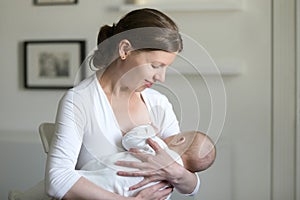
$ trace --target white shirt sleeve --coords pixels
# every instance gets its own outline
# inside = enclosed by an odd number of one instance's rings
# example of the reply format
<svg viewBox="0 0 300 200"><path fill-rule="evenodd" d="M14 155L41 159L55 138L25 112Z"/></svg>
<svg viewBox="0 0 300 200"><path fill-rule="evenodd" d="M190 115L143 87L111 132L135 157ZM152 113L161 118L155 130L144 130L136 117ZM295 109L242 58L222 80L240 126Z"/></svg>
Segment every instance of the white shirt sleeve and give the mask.
<svg viewBox="0 0 300 200"><path fill-rule="evenodd" d="M153 125L159 130L157 130L161 137L165 138L178 133L180 132L179 125L177 118L173 110L172 104L169 101L167 97L157 91L156 91L152 89L147 89L142 92L142 93L145 100L148 108L153 119Z"/></svg>
<svg viewBox="0 0 300 200"><path fill-rule="evenodd" d="M197 178L197 184L193 192L189 194L184 194L187 196L193 196L197 194L199 190L200 186L200 179L198 174L196 172L195 174Z"/></svg>
<svg viewBox="0 0 300 200"><path fill-rule="evenodd" d="M167 98L168 97L163 96L163 102L162 100L163 105L162 106L164 109L164 113L162 113L162 117L163 117L162 121L161 130L162 138L165 138L179 133L180 131L179 124L176 116L174 112L172 104L171 104Z"/></svg>
<svg viewBox="0 0 300 200"><path fill-rule="evenodd" d="M83 107L80 104L80 99L76 98L75 91L69 90L60 102L60 103L56 120L56 129L55 134L52 140L50 150L48 154L46 168L45 181L46 190L49 195L56 198L61 199L70 189L80 177L75 168L82 143L83 126L85 119L82 110Z"/></svg>

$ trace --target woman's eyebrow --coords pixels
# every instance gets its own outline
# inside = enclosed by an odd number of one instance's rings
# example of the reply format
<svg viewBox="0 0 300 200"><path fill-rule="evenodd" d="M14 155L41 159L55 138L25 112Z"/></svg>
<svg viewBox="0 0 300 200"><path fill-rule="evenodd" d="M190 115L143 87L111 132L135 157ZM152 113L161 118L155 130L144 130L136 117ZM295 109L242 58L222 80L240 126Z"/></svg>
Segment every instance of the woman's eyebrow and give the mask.
<svg viewBox="0 0 300 200"><path fill-rule="evenodd" d="M159 66L167 66L167 64L163 63L164 62L154 61L153 64Z"/></svg>

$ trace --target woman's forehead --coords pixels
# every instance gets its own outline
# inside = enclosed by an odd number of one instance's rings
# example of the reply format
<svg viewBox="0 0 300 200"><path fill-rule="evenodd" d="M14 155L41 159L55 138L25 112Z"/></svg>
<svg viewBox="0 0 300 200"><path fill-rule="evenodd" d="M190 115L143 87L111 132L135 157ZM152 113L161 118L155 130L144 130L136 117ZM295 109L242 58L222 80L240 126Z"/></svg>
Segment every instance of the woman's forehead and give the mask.
<svg viewBox="0 0 300 200"><path fill-rule="evenodd" d="M173 52L160 51L158 50L156 51L150 51L144 52L146 57L149 62L156 62L165 65L169 65L173 62L176 57L177 53Z"/></svg>

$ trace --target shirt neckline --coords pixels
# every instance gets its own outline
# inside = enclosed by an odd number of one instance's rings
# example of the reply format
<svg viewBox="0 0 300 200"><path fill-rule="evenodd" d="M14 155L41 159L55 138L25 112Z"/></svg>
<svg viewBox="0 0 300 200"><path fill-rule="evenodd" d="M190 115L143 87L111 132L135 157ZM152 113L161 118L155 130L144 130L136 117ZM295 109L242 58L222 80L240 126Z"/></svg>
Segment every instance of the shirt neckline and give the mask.
<svg viewBox="0 0 300 200"><path fill-rule="evenodd" d="M98 77L100 77L104 71L103 72L98 72L94 73L94 80L96 83L98 91L103 95L105 100L104 100L107 106L110 113L110 115L112 115L114 122L118 130L118 134L122 136L123 136L123 132L124 134L126 133L122 131L120 127L114 112L108 99L99 81ZM146 94L145 95L145 90L148 90L146 89L141 92L140 91L141 97L142 97L147 109L151 122L149 122L153 124L153 116L151 114L151 108L149 102L149 101ZM99 73L99 75L97 74Z"/></svg>

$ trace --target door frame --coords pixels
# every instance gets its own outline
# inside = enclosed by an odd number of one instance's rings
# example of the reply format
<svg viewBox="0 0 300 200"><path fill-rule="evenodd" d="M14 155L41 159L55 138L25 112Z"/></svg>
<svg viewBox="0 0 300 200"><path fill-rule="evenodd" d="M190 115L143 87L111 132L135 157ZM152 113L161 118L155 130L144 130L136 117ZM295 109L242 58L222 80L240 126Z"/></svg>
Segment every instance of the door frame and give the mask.
<svg viewBox="0 0 300 200"><path fill-rule="evenodd" d="M299 97L300 93L300 76L299 71L296 66L296 1L299 5L299 0L272 0L272 85L272 97L271 101L272 107L272 138L271 157L272 161L271 174L271 200L283 200L281 199L294 200L297 195L299 200L299 192L296 188L296 184L299 184L299 169L297 172L297 161L299 164L299 154L296 153L296 144L299 148L299 136L296 143L296 137L300 129L300 114L298 110L300 107L300 101ZM296 179L296 173L298 174Z"/></svg>
<svg viewBox="0 0 300 200"><path fill-rule="evenodd" d="M296 171L296 184L295 182L296 198L298 200L300 200L300 190L296 188L300 188L300 0L296 0L296 68L297 74L296 72L297 86L297 92L296 90L297 96L297 104L296 123Z"/></svg>

